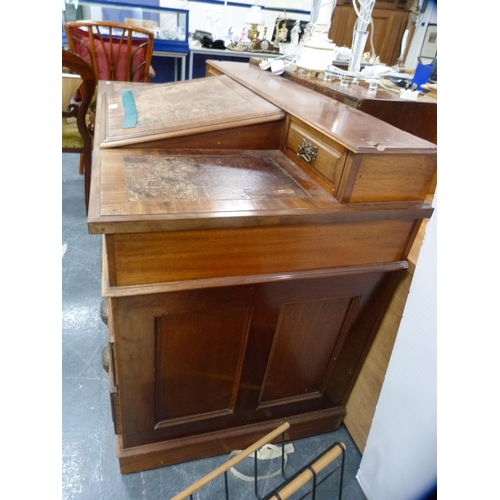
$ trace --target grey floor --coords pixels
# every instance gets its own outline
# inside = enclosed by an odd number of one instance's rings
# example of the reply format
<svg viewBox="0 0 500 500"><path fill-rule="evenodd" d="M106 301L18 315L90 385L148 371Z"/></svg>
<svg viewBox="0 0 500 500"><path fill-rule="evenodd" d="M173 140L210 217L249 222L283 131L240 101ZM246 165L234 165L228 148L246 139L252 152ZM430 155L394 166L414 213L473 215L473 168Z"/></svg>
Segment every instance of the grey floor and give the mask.
<svg viewBox="0 0 500 500"><path fill-rule="evenodd" d="M120 474L115 447L115 438L112 424L107 375L101 364L101 353L107 342L107 328L100 318L101 292L101 236L88 235L84 205L83 176L78 174L78 154L62 154L62 416L62 499L67 500L126 500L167 500L226 461L229 456L220 456L127 475ZM288 456L286 471L288 477L334 442L341 441L347 445L342 494L343 500L365 500L364 495L355 477L362 456L343 425L338 431L292 442L295 451ZM235 500L256 499L253 483L244 481L228 473L230 498ZM192 496L197 500L221 500L225 498L224 481L222 476ZM340 474L337 470L317 489L316 500L337 498ZM259 481L259 495L263 497L281 481L275 477ZM276 460L260 462L259 475L268 475L276 470ZM341 463L340 459L318 476L319 481ZM298 500L310 490L310 485L291 497ZM251 474L244 462L239 468L239 472Z"/></svg>

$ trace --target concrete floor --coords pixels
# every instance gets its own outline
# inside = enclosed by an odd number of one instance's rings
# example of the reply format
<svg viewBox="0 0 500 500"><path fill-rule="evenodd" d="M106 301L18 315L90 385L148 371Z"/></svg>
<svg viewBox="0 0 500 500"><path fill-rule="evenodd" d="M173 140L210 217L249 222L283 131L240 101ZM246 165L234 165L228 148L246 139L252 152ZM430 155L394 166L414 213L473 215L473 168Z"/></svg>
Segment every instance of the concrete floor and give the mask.
<svg viewBox="0 0 500 500"><path fill-rule="evenodd" d="M108 388L108 378L101 362L101 353L107 342L107 328L100 318L101 292L101 236L88 235L84 205L83 176L78 174L78 154L62 154L62 161L62 357L62 499L67 500L167 500L226 461L229 456L222 456L126 475L120 474L115 445ZM334 442L341 441L347 445L342 500L365 500L364 495L355 477L362 457L345 427L341 426L338 431L292 442L295 451L289 455L286 471L288 477ZM230 498L235 500L256 499L252 482L246 482L228 473ZM224 481L222 476L192 496L197 500L221 500L225 498ZM340 473L336 472L317 489L317 500L337 498ZM259 493L262 497L281 482L278 478L259 481ZM270 467L274 471L277 464L273 461L263 461L259 474L266 475ZM310 490L309 485L291 498L297 500ZM339 458L325 473L330 472L341 463ZM238 469L245 474L245 463Z"/></svg>

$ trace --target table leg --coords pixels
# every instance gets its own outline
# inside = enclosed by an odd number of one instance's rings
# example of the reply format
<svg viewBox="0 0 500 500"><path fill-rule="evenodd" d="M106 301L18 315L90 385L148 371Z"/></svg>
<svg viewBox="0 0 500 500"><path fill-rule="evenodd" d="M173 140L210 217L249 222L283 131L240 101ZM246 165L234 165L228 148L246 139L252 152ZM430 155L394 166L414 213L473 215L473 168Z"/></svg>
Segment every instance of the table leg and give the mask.
<svg viewBox="0 0 500 500"><path fill-rule="evenodd" d="M194 55L192 51L189 56L189 80L192 80L193 76L193 63Z"/></svg>

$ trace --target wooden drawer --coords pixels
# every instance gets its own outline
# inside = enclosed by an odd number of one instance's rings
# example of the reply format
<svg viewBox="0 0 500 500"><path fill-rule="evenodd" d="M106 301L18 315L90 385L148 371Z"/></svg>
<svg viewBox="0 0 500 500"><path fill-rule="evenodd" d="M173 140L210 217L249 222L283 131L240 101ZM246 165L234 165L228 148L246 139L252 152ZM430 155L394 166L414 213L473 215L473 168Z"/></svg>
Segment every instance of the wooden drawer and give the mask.
<svg viewBox="0 0 500 500"><path fill-rule="evenodd" d="M340 145L326 140L304 124L299 123L295 120L289 119L287 124L286 143L285 150L288 156L305 169L318 182L329 192L335 196L338 189L347 154L347 151ZM305 158L301 155L300 146L311 147L316 153L315 157L309 158Z"/></svg>
<svg viewBox="0 0 500 500"><path fill-rule="evenodd" d="M432 184L436 174L437 156L435 151L411 154L368 148L364 151L351 152L344 147L303 123L288 116L286 124L286 134L284 144L285 154L311 176L341 203L420 201L424 199L432 189ZM301 144L313 148L316 157L306 158L300 155Z"/></svg>

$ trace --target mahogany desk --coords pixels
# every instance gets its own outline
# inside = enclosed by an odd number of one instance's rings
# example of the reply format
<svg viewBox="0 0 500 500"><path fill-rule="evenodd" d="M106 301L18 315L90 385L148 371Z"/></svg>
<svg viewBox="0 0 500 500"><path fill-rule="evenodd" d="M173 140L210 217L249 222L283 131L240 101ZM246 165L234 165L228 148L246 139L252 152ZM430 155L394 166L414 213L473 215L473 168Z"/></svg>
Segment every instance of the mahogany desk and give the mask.
<svg viewBox="0 0 500 500"><path fill-rule="evenodd" d="M344 418L347 399L376 334L397 283L408 266L406 259L421 224L433 211L424 200L436 168L436 146L285 79L278 80L243 63L238 78L224 76L160 85L100 82L88 224L90 233L103 235L103 296L109 298L110 392L121 472L126 473L229 452L244 447L286 420L290 423L289 439L335 430ZM128 111L123 91L131 90L139 119L134 128L121 128Z"/></svg>
<svg viewBox="0 0 500 500"><path fill-rule="evenodd" d="M200 56L200 58L205 58L209 57L213 59L223 59L239 58L249 60L255 59L257 62L261 57L272 58L280 56L278 52L274 53L270 52L261 52L239 51L227 49L223 50L217 49L213 49L204 47L190 46L190 51L188 71L188 78L189 80L193 79L194 73L194 60L196 56Z"/></svg>

